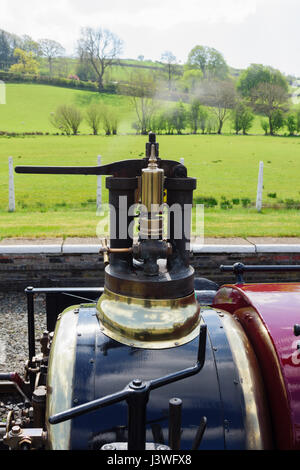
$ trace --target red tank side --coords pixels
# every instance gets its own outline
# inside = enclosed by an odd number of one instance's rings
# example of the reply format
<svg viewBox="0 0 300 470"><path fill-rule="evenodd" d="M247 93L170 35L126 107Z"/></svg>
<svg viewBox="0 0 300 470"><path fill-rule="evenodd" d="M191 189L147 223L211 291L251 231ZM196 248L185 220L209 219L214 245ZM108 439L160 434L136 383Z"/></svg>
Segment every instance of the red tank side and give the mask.
<svg viewBox="0 0 300 470"><path fill-rule="evenodd" d="M269 402L275 440L279 449L300 449L300 351L296 348L300 341L294 335L294 325L300 322L300 283L279 283L277 284L263 284L231 285L222 287L217 294L214 301L214 307L223 309L233 314L241 323L253 346L261 367Z"/></svg>

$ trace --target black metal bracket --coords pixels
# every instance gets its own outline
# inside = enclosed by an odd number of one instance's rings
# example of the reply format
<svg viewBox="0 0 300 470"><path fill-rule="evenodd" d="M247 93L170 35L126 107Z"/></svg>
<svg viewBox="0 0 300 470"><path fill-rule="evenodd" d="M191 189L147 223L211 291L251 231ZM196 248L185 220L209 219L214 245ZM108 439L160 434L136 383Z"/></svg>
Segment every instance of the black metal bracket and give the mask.
<svg viewBox="0 0 300 470"><path fill-rule="evenodd" d="M93 293L97 294L102 295L104 291L104 288L39 288L28 287L24 290L27 296L27 307L28 329L28 338L29 360L30 364L36 353L35 346L35 329L34 306L34 294L63 294L67 296L70 296L76 299L87 302L88 301L93 302L93 300L88 299L76 294Z"/></svg>
<svg viewBox="0 0 300 470"><path fill-rule="evenodd" d="M194 366L190 367L151 381L143 381L139 379L134 380L122 390L111 395L78 406L66 411L57 414L49 418L49 423L53 425L67 421L93 411L124 401L126 401L128 406L128 450L145 450L146 446L146 410L149 399L150 392L156 389L198 374L204 366L206 353L207 325L201 325L200 329L197 362ZM173 442L178 442L178 438L172 437ZM201 432L197 431L201 439Z"/></svg>
<svg viewBox="0 0 300 470"><path fill-rule="evenodd" d="M223 272L232 272L236 275L237 279L237 284L244 284L243 273L246 272L277 272L300 271L300 265L245 265L242 263L237 263L230 266L221 265L219 269Z"/></svg>

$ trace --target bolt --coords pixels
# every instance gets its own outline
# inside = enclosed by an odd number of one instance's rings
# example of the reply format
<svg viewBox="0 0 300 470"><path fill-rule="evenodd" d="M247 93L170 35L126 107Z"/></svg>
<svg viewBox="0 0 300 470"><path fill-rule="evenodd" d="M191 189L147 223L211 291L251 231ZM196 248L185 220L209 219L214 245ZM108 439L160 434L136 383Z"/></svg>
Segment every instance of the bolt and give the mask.
<svg viewBox="0 0 300 470"><path fill-rule="evenodd" d="M21 433L21 429L20 426L14 426L12 429L12 433L13 435L17 435Z"/></svg>
<svg viewBox="0 0 300 470"><path fill-rule="evenodd" d="M73 400L74 404L76 404L80 401L76 398Z"/></svg>
<svg viewBox="0 0 300 470"><path fill-rule="evenodd" d="M142 381L139 379L137 379L133 381L133 385L136 387L141 387L142 385Z"/></svg>

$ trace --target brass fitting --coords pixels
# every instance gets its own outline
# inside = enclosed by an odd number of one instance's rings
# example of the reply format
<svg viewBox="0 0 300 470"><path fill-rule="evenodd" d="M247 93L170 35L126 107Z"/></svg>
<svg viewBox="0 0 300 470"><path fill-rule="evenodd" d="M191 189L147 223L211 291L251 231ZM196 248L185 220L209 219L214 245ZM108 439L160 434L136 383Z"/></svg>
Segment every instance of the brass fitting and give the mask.
<svg viewBox="0 0 300 470"><path fill-rule="evenodd" d="M162 239L163 235L163 220L161 211L164 201L164 170L159 168L158 167L155 152L155 145L152 145L151 150L151 155L149 161L148 167L142 171L142 184L141 193L142 213L140 219L140 234L142 239Z"/></svg>

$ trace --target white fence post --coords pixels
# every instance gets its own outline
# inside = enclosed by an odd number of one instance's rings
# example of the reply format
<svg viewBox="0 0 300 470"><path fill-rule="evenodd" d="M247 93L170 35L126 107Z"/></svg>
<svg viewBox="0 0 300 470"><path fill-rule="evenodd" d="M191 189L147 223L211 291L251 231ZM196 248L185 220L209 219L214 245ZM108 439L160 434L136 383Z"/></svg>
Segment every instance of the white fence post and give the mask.
<svg viewBox="0 0 300 470"><path fill-rule="evenodd" d="M0 80L0 105L5 105L6 103L6 87L4 82Z"/></svg>
<svg viewBox="0 0 300 470"><path fill-rule="evenodd" d="M14 179L14 175L13 158L11 157L9 157L9 212L14 212L15 210L15 198Z"/></svg>
<svg viewBox="0 0 300 470"><path fill-rule="evenodd" d="M263 179L264 167L264 163L262 162L260 162L259 166L259 170L258 183L257 192L256 209L260 212L262 209L262 204L263 186Z"/></svg>
<svg viewBox="0 0 300 470"><path fill-rule="evenodd" d="M97 210L100 210L102 205L102 177L100 174L97 178ZM98 166L101 166L101 162L102 158L99 154L98 159Z"/></svg>

